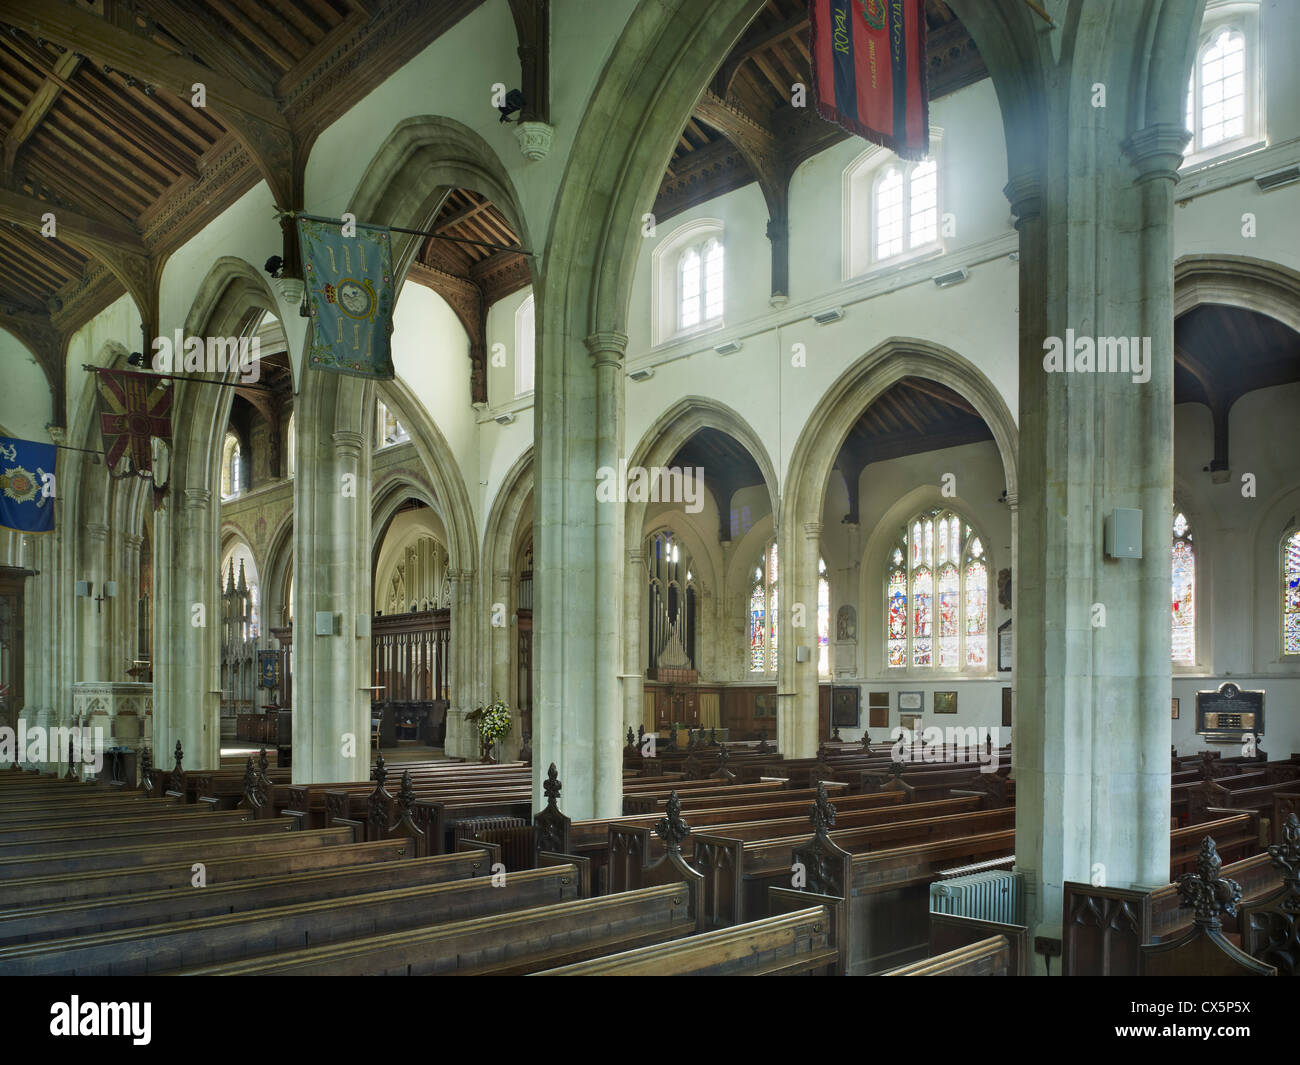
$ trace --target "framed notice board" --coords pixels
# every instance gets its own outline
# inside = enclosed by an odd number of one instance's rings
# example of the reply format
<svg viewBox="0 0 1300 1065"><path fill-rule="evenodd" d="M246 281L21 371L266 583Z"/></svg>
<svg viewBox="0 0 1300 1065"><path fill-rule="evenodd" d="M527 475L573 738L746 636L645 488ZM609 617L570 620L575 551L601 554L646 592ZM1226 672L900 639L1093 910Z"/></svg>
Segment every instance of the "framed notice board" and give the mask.
<svg viewBox="0 0 1300 1065"><path fill-rule="evenodd" d="M1209 742L1228 743L1240 743L1247 734L1259 736L1264 733L1264 690L1243 690L1231 682L1226 682L1215 691L1201 691L1196 694L1196 732Z"/></svg>
<svg viewBox="0 0 1300 1065"><path fill-rule="evenodd" d="M856 685L832 688L831 717L831 724L833 728L847 727L856 729L860 723L860 690Z"/></svg>

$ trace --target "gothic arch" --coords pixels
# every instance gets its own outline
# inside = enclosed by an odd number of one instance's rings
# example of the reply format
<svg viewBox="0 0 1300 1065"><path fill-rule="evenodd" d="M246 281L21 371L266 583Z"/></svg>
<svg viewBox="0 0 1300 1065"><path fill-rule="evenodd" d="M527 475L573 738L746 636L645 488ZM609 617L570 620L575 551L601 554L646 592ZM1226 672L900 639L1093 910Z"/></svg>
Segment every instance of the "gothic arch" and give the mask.
<svg viewBox="0 0 1300 1065"><path fill-rule="evenodd" d="M1174 318L1204 304L1215 304L1250 310L1266 315L1300 332L1300 272L1277 263L1246 256L1206 254L1182 256L1174 265Z"/></svg>

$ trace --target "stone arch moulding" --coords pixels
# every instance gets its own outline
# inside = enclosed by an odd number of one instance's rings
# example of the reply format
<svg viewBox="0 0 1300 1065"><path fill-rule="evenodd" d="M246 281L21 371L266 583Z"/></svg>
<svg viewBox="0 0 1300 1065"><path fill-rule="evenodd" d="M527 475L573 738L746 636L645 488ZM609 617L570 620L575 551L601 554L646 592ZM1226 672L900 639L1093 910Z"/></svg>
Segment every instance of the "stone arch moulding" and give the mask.
<svg viewBox="0 0 1300 1065"><path fill-rule="evenodd" d="M628 459L628 468L636 467L666 466L686 442L700 429L711 428L727 434L742 445L756 462L764 479L774 520L779 528L781 494L775 467L759 435L741 415L732 408L716 400L700 396L687 396L678 401L648 427ZM625 530L632 530L632 546L639 542L647 503L627 502L625 514ZM721 508L725 501L718 500Z"/></svg>
<svg viewBox="0 0 1300 1065"><path fill-rule="evenodd" d="M425 115L409 117L398 123L373 158L352 197L350 210L363 222L420 228L430 221L450 189L462 186L486 196L505 214L525 248L531 248L526 221L508 172L491 146L469 127L445 116ZM394 243L394 273L398 287L417 251L418 238L408 237Z"/></svg>
<svg viewBox="0 0 1300 1065"><path fill-rule="evenodd" d="M1174 318L1202 305L1215 304L1250 310L1266 315L1300 332L1300 272L1277 263L1244 256L1216 255L1188 255L1177 260L1174 266Z"/></svg>
<svg viewBox="0 0 1300 1065"><path fill-rule="evenodd" d="M291 509L280 521L268 540L265 555L265 565L263 601L263 615L267 622L266 628L286 626L289 620L283 606L287 598L288 585L293 575L293 513Z"/></svg>
<svg viewBox="0 0 1300 1065"><path fill-rule="evenodd" d="M1002 462L1009 500L1016 499L1018 488L1017 470L1018 430L1012 414L1000 392L975 365L946 347L916 338L892 337L881 343L836 380L810 414L792 452L786 480L785 515L797 521L820 521L822 504L835 456L855 421L880 394L906 376L922 377L950 388L971 403L992 432Z"/></svg>

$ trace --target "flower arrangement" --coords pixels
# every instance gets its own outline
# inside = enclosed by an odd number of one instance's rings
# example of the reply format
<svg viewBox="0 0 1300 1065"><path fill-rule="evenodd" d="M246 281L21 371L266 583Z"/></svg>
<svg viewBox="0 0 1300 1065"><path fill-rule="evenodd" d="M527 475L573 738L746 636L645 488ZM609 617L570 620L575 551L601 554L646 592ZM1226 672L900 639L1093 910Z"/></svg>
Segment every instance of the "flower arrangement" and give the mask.
<svg viewBox="0 0 1300 1065"><path fill-rule="evenodd" d="M478 730L483 761L491 761L491 748L509 733L512 723L510 710L503 701L498 698L485 707L481 707L466 716L466 720L474 725Z"/></svg>

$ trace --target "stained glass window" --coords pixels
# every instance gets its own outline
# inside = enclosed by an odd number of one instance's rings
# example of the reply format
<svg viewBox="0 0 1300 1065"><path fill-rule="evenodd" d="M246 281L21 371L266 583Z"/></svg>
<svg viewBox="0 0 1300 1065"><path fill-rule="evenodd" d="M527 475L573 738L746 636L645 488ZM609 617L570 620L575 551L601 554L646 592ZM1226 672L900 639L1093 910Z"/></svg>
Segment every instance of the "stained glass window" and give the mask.
<svg viewBox="0 0 1300 1065"><path fill-rule="evenodd" d="M755 581L751 594L749 626L750 632L750 671L760 672L764 670L766 642L765 637L765 620L766 616L765 593L761 567L756 570Z"/></svg>
<svg viewBox="0 0 1300 1065"><path fill-rule="evenodd" d="M988 566L983 543L960 515L936 510L918 516L903 527L901 537L889 554L886 575L886 661L888 668L924 668L988 670Z"/></svg>
<svg viewBox="0 0 1300 1065"><path fill-rule="evenodd" d="M1283 653L1289 655L1300 655L1300 529L1291 533L1284 539L1282 551L1283 577Z"/></svg>
<svg viewBox="0 0 1300 1065"><path fill-rule="evenodd" d="M1190 526L1183 512L1176 512L1172 524L1172 594L1171 617L1172 631L1171 656L1173 663L1195 663L1195 557Z"/></svg>
<svg viewBox="0 0 1300 1065"><path fill-rule="evenodd" d="M754 569L749 608L750 672L775 672L777 663L777 628L778 606L777 584L778 566L776 542L771 542L765 548Z"/></svg>

